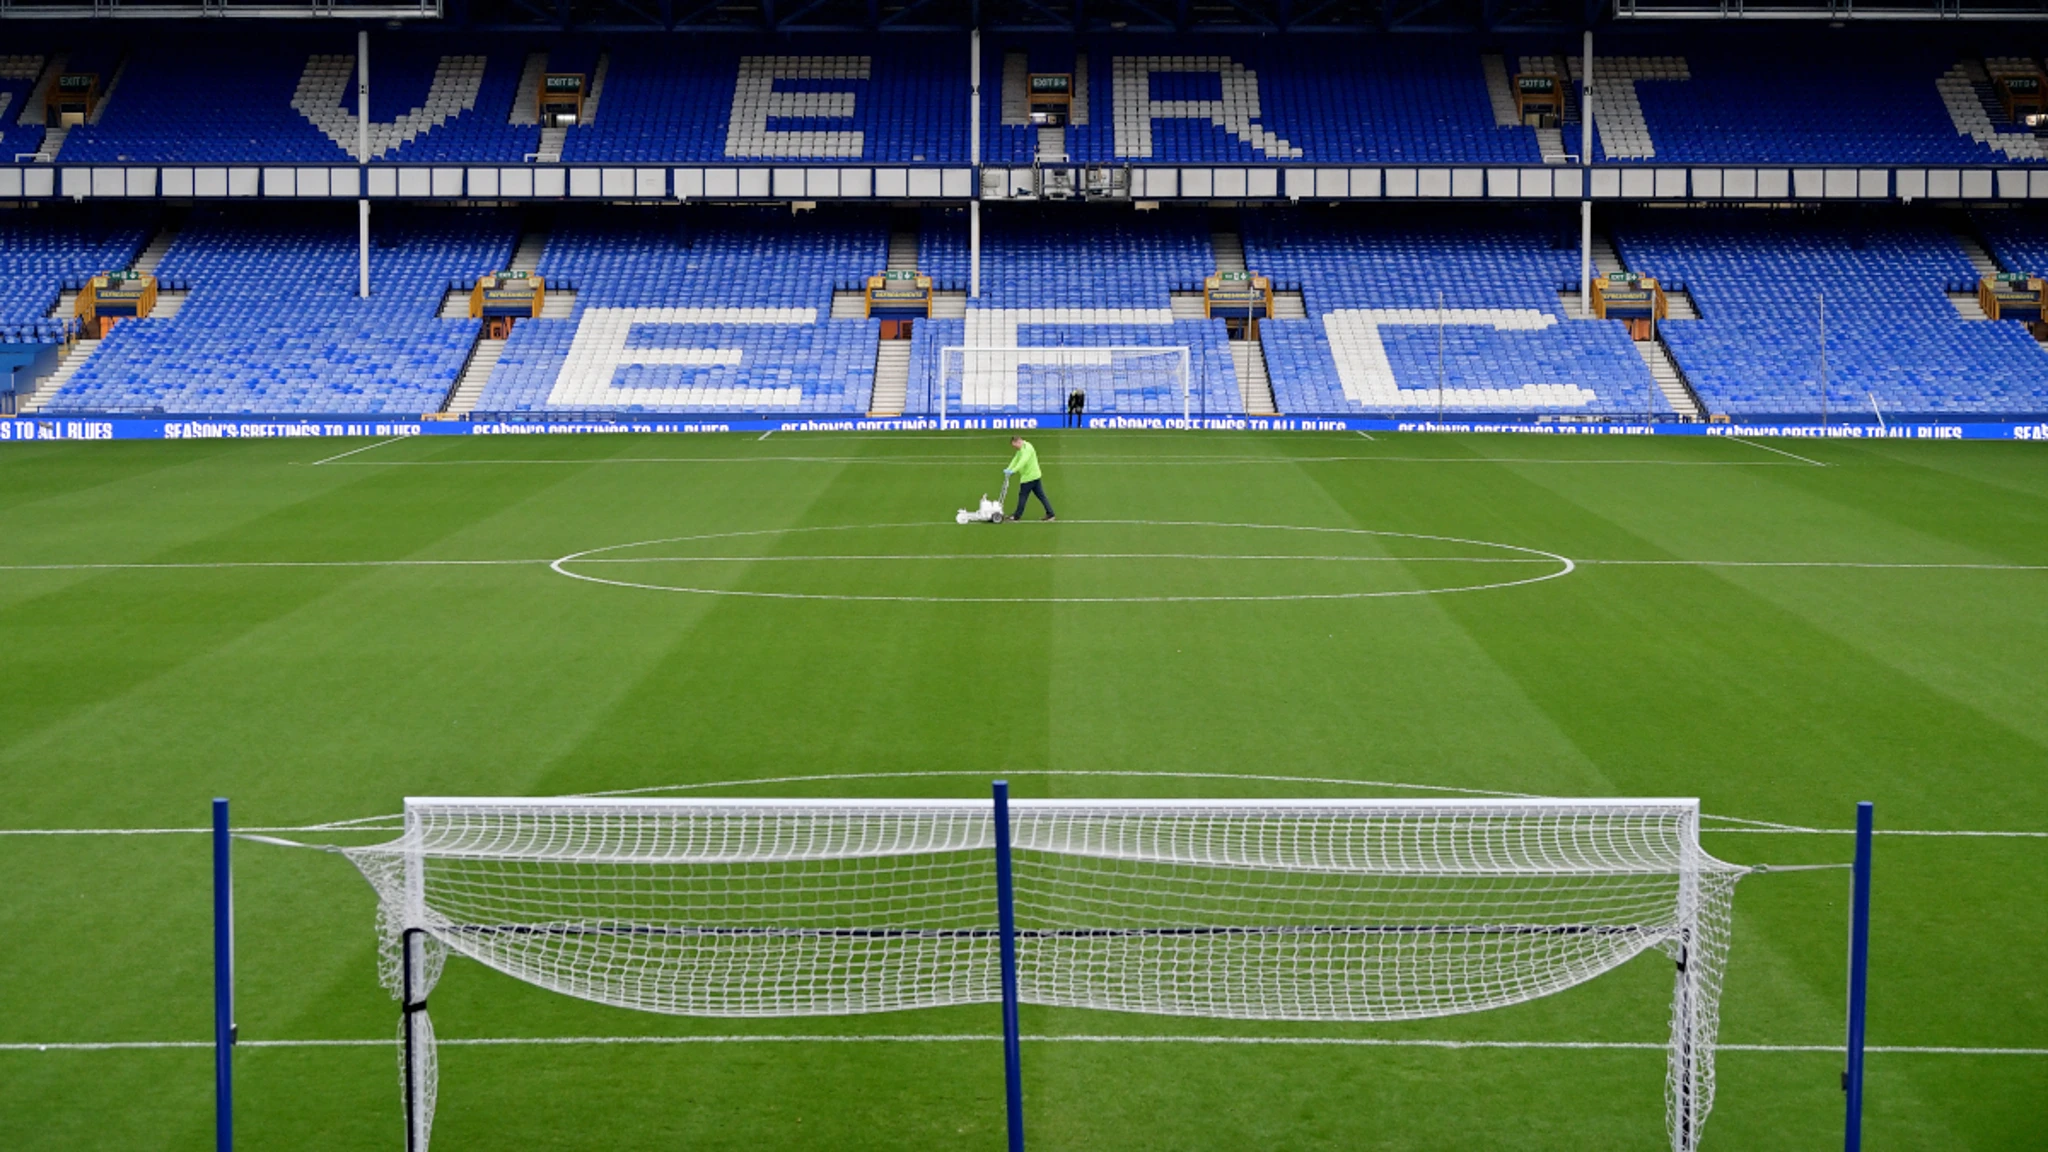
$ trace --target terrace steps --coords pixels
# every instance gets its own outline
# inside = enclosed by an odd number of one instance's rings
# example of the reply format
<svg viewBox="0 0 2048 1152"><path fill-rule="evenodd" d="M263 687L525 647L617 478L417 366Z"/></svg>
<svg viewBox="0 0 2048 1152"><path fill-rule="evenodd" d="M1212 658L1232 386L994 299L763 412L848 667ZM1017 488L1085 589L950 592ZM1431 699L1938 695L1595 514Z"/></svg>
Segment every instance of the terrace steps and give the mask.
<svg viewBox="0 0 2048 1152"><path fill-rule="evenodd" d="M875 370L874 387L869 415L880 417L892 417L901 415L905 405L911 356L911 341L904 339L879 341Z"/></svg>
<svg viewBox="0 0 2048 1152"><path fill-rule="evenodd" d="M1247 414L1255 416L1269 416L1278 414L1262 345L1256 340L1230 340L1230 350L1242 403Z"/></svg>
<svg viewBox="0 0 2048 1152"><path fill-rule="evenodd" d="M25 415L40 412L55 396L86 364L99 349L103 341L96 339L79 339L66 351L55 370L41 381L33 392L19 399L18 411Z"/></svg>
<svg viewBox="0 0 2048 1152"><path fill-rule="evenodd" d="M508 340L483 338L475 344L442 411L450 415L465 416L472 413L504 352Z"/></svg>

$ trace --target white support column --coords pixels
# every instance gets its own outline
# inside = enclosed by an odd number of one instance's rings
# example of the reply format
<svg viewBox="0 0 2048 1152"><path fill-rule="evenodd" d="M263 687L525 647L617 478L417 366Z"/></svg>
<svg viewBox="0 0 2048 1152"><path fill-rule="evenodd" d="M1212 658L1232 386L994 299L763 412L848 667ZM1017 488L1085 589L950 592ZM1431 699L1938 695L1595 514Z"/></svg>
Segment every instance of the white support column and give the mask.
<svg viewBox="0 0 2048 1152"><path fill-rule="evenodd" d="M1582 90L1580 104L1582 123L1582 164L1591 165L1594 153L1594 115L1592 99L1594 84L1594 58L1593 35L1591 31L1586 31L1583 40L1583 51Z"/></svg>
<svg viewBox="0 0 2048 1152"><path fill-rule="evenodd" d="M970 35L970 156L972 184L970 210L970 298L978 299L980 295L980 275L981 253L980 249L981 153L981 53L979 32L976 28Z"/></svg>
<svg viewBox="0 0 2048 1152"><path fill-rule="evenodd" d="M1590 246L1592 237L1591 168L1594 144L1593 83L1593 35L1590 30L1584 33L1584 57L1580 106L1582 121L1582 147L1581 154L1582 176L1581 263L1581 318L1589 318L1592 314L1590 300L1592 269Z"/></svg>
<svg viewBox="0 0 2048 1152"><path fill-rule="evenodd" d="M370 295L370 202L366 199L359 199L359 297L367 299Z"/></svg>
<svg viewBox="0 0 2048 1152"><path fill-rule="evenodd" d="M1590 248L1592 236L1592 205L1590 198L1582 200L1581 223L1581 318L1591 317L1590 296L1590 286L1592 279L1592 262Z"/></svg>
<svg viewBox="0 0 2048 1152"><path fill-rule="evenodd" d="M357 159L359 164L369 163L368 100L368 31L359 31L357 42L356 88L358 129L357 134Z"/></svg>
<svg viewBox="0 0 2048 1152"><path fill-rule="evenodd" d="M369 160L368 53L368 35L367 30L358 32L357 45L356 89L357 107L357 157L359 165L367 165ZM359 297L367 299L370 294L369 228L370 210L369 200L359 198ZM358 178L367 194L367 171Z"/></svg>
<svg viewBox="0 0 2048 1152"><path fill-rule="evenodd" d="M981 73L980 60L981 56L979 30L970 32L970 162L977 170L981 163Z"/></svg>

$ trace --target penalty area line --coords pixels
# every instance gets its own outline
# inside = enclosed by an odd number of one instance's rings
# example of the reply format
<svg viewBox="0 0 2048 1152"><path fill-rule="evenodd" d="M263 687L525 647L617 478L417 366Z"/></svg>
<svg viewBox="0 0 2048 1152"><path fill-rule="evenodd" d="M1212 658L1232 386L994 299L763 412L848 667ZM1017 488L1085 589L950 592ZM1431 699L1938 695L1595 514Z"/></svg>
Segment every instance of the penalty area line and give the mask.
<svg viewBox="0 0 2048 1152"><path fill-rule="evenodd" d="M1814 467L1831 467L1825 463L1788 451L1742 437L1730 436L1724 438L1766 451L1778 454Z"/></svg>
<svg viewBox="0 0 2048 1152"><path fill-rule="evenodd" d="M1181 1035L1024 1034L1023 1042L1047 1044L1323 1047L1530 1051L1667 1051L1668 1043L1649 1041L1539 1041L1334 1037L1276 1037ZM437 1038L436 1045L444 1047L670 1046L748 1044L990 1044L1002 1041L1000 1033L932 1033L856 1035L799 1034L775 1035L495 1037ZM211 1040L172 1041L32 1042L0 1043L0 1052L74 1053L212 1049ZM1869 1054L2048 1057L2048 1047L1872 1045L1864 1050ZM383 1038L239 1040L236 1047L257 1049L392 1048L399 1041ZM1842 1054L1842 1044L1728 1044L1716 1044L1717 1051L1771 1054Z"/></svg>
<svg viewBox="0 0 2048 1152"><path fill-rule="evenodd" d="M343 459L379 447L402 440L412 438L408 436L395 436L345 452L312 462L309 466L319 466Z"/></svg>

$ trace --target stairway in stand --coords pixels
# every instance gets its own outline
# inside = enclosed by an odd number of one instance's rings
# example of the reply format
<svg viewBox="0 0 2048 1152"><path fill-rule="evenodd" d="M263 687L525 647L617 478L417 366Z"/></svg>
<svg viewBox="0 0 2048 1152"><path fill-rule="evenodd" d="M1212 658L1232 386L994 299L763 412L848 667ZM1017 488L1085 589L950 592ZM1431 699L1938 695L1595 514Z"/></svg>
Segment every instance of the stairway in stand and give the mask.
<svg viewBox="0 0 2048 1152"><path fill-rule="evenodd" d="M1277 414L1262 348L1259 340L1230 340L1230 349L1242 400L1246 413L1255 416L1269 416Z"/></svg>
<svg viewBox="0 0 2048 1152"><path fill-rule="evenodd" d="M874 417L893 417L902 415L905 406L911 357L911 340L904 338L879 340L875 362L873 391L868 414ZM908 218L903 218L891 230L887 251L886 270L893 272L917 272L921 235ZM866 305L864 295L855 299L860 311L855 315L864 317ZM835 294L835 316L838 312L839 294ZM935 298L933 313L937 315L937 302ZM910 321L914 325L924 321Z"/></svg>
<svg viewBox="0 0 2048 1152"><path fill-rule="evenodd" d="M464 417L473 413L508 343L508 339L484 337L481 331L441 411L450 417ZM527 231L521 233L506 270L536 274L549 239L548 232ZM539 319L567 319L573 317L575 297L574 290L545 287ZM458 289L447 292L438 314L441 318L466 319L469 315L469 293Z"/></svg>
<svg viewBox="0 0 2048 1152"><path fill-rule="evenodd" d="M1229 348L1245 414L1256 416L1269 416L1278 414L1261 343L1253 327L1248 338L1229 340ZM1212 257L1218 274L1248 272L1240 233L1218 228L1211 232ZM1194 298L1195 317L1201 316L1201 299L1198 294Z"/></svg>
<svg viewBox="0 0 2048 1152"><path fill-rule="evenodd" d="M1689 420L1699 420L1705 417L1704 409L1686 383L1675 361L1660 338L1632 341L1634 348L1649 370L1660 391L1674 412Z"/></svg>
<svg viewBox="0 0 2048 1152"><path fill-rule="evenodd" d="M55 370L36 385L32 391L18 398L17 411L25 415L42 411L61 389L76 375L98 350L103 341L96 339L79 339L66 351Z"/></svg>

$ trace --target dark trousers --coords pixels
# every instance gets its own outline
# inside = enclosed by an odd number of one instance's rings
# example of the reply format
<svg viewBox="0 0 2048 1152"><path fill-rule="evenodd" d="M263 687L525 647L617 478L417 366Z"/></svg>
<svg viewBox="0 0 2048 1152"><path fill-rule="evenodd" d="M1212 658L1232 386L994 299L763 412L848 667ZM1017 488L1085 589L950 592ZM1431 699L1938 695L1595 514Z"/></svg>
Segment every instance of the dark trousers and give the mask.
<svg viewBox="0 0 2048 1152"><path fill-rule="evenodd" d="M1027 497L1035 494L1044 509L1047 518L1052 518L1055 514L1045 494L1041 479L1022 482L1020 487L1017 508L1011 519L1022 519L1027 503Z"/></svg>

